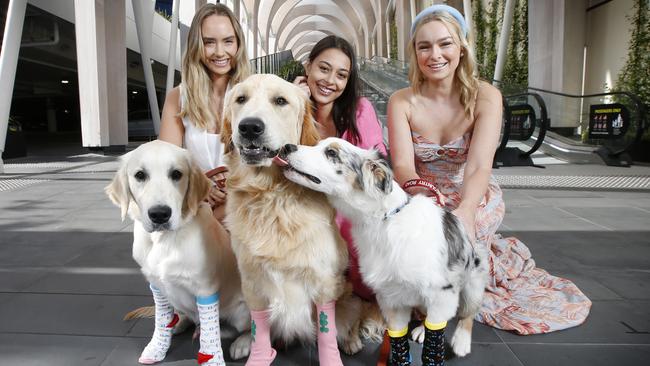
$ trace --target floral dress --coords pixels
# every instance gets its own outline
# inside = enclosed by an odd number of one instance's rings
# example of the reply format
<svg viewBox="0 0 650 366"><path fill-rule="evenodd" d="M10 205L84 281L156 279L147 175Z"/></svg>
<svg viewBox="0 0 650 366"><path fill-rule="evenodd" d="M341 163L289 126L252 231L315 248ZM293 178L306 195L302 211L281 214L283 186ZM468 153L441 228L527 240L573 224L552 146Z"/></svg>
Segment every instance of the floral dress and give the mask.
<svg viewBox="0 0 650 366"><path fill-rule="evenodd" d="M488 250L490 278L485 293L481 309L475 320L500 329L510 330L523 335L549 332L574 327L584 322L591 308L591 302L571 281L551 275L542 269L537 268L529 250L522 242L515 238L504 238L495 233L504 218L505 208L501 190L493 176L491 176L487 192L479 206L476 218L476 245ZM443 146L431 142L416 133L412 133L414 148L416 170L420 177L434 183L444 196L447 210L453 210L460 204L464 169L466 163L471 134L467 133Z"/></svg>

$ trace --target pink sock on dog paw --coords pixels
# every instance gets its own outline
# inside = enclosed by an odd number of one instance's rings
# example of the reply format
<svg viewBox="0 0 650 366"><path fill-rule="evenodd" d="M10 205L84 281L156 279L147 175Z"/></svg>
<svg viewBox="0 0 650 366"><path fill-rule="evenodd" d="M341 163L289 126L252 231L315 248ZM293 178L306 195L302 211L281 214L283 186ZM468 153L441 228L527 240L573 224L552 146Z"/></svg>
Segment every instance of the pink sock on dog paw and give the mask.
<svg viewBox="0 0 650 366"><path fill-rule="evenodd" d="M336 339L337 333L335 319L335 301L330 302L322 305L317 305L318 321L318 346L319 362L321 366L343 366L340 355Z"/></svg>
<svg viewBox="0 0 650 366"><path fill-rule="evenodd" d="M277 352L271 347L270 336L270 310L266 310L264 311L251 311L252 324L251 325L251 331L253 339L250 354L246 363L246 366L269 366L275 358Z"/></svg>

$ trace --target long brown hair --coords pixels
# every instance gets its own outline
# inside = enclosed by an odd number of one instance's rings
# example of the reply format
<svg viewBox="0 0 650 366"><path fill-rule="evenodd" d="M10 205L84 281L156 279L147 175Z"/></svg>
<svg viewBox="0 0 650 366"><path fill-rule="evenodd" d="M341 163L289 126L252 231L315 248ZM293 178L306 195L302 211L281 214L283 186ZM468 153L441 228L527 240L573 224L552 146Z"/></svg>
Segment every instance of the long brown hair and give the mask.
<svg viewBox="0 0 650 366"><path fill-rule="evenodd" d="M312 49L308 57L310 65L324 51L332 48L337 49L344 53L350 59L350 69L347 83L345 88L341 95L335 100L332 109L333 121L339 138L348 130L354 144L358 143L361 139L356 122L356 113L359 96L359 79L355 56L353 48L349 42L342 38L334 35L330 35L320 40Z"/></svg>
<svg viewBox="0 0 650 366"><path fill-rule="evenodd" d="M198 127L204 129L220 124L221 115L213 116L213 96L212 85L209 73L202 61L205 54L201 29L204 20L211 15L225 16L229 19L235 32L238 48L235 57L235 63L230 72L230 84L234 85L247 77L250 73L249 62L246 51L244 35L241 26L230 9L221 3L209 4L202 5L193 18L188 35L186 52L184 53L182 65L182 79L183 85L181 98L184 100L179 117L187 117Z"/></svg>

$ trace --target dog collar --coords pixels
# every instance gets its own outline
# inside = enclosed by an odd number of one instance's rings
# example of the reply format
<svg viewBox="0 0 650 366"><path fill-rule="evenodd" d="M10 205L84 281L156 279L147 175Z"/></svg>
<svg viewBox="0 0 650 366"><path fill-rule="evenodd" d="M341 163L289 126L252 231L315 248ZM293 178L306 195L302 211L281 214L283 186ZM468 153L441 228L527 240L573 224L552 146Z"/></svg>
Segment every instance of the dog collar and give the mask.
<svg viewBox="0 0 650 366"><path fill-rule="evenodd" d="M407 200L402 204L396 208L384 214L383 220L386 220L399 212L409 203L410 203L410 196L407 196Z"/></svg>

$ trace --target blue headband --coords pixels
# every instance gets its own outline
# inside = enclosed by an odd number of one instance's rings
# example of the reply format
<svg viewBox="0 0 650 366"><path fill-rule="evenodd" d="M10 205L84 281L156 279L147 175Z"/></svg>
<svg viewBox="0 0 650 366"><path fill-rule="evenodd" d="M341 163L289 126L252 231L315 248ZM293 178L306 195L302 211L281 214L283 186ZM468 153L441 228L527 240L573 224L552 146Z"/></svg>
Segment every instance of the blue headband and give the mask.
<svg viewBox="0 0 650 366"><path fill-rule="evenodd" d="M450 6L441 4L437 4L429 7L420 12L415 18L412 25L410 34L412 38L414 36L415 30L419 22L424 18L435 13L445 12L449 14L455 18L459 24L460 27L464 33L465 37L467 37L468 31L468 27L466 22L462 14L456 9Z"/></svg>

